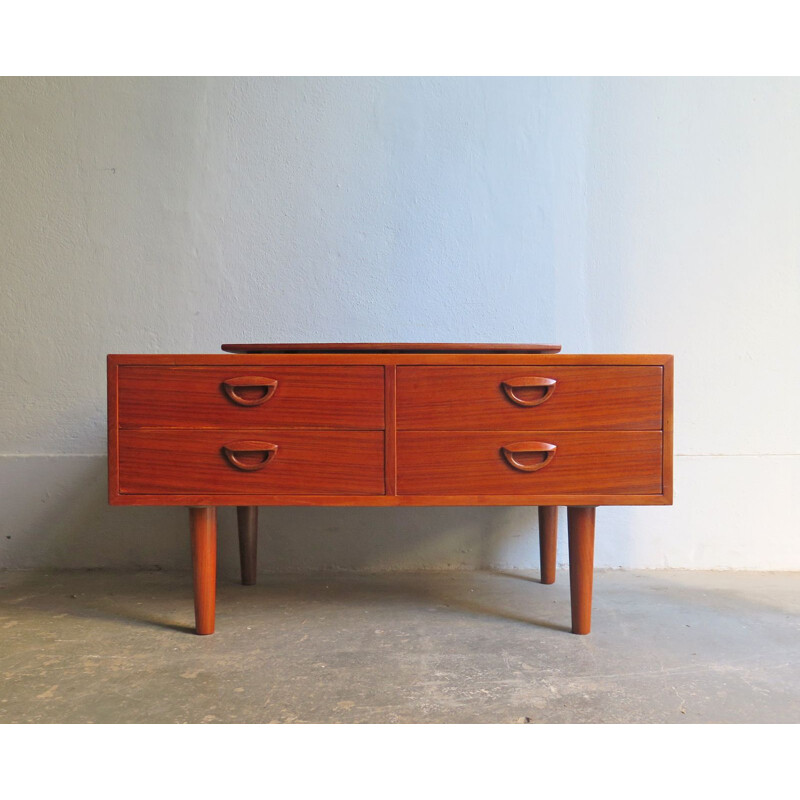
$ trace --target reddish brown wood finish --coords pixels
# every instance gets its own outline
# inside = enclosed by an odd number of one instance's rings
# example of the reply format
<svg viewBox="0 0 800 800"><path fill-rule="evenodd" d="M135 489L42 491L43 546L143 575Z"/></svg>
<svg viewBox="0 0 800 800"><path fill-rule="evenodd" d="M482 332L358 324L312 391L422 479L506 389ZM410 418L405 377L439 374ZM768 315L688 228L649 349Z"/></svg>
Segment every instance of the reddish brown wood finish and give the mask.
<svg viewBox="0 0 800 800"><path fill-rule="evenodd" d="M198 428L211 427L328 428L378 430L384 427L384 375L381 366L330 366L300 367L272 364L256 368L191 366L179 367L155 366L122 366L119 375L119 421L121 428L151 427ZM243 405L230 397L230 388L225 386L225 380L247 378L276 380L276 384L265 401L255 405ZM241 386L236 389L237 397L258 401L264 397L264 388Z"/></svg>
<svg viewBox="0 0 800 800"><path fill-rule="evenodd" d="M673 504L673 437L674 417L673 402L674 380L674 359L670 356L664 363L663 412L663 471L662 494L665 504Z"/></svg>
<svg viewBox="0 0 800 800"><path fill-rule="evenodd" d="M411 495L449 495L490 494L538 496L544 494L660 494L662 485L662 436L660 432L646 431L583 432L539 431L534 434L538 441L555 445L557 449L550 463L536 472L523 472L511 467L502 456L502 448L523 438L526 432L399 431L398 436L397 467L399 493Z"/></svg>
<svg viewBox="0 0 800 800"><path fill-rule="evenodd" d="M226 394L235 404L249 407L263 404L271 398L278 385L278 379L268 378L256 375L248 375L239 377L222 380L222 387Z"/></svg>
<svg viewBox="0 0 800 800"><path fill-rule="evenodd" d="M555 582L557 548L557 529L558 507L552 506L540 506L538 510L539 526L540 568L540 575L541 583L550 585Z"/></svg>
<svg viewBox="0 0 800 800"><path fill-rule="evenodd" d="M243 471L255 471L263 469L277 453L278 445L271 442L256 440L239 440L232 442L226 442L221 449L225 457L232 466Z"/></svg>
<svg viewBox="0 0 800 800"><path fill-rule="evenodd" d="M529 354L558 353L561 349L561 345L533 344L490 344L460 343L302 343L280 344L222 344L221 349L228 352L243 354L274 353L386 353L390 354L407 353L524 353Z"/></svg>
<svg viewBox="0 0 800 800"><path fill-rule="evenodd" d="M383 431L259 430L259 436L277 446L277 451L263 468L256 471L244 471L233 466L224 455L223 447L241 437L242 431L222 430L122 430L119 437L120 490L124 494L238 493L254 495L333 494L384 494L384 438ZM246 459L250 454L241 453L238 460ZM253 457L259 461L263 458L256 452Z"/></svg>
<svg viewBox="0 0 800 800"><path fill-rule="evenodd" d="M116 499L119 495L118 440L119 429L118 414L118 379L119 367L114 356L107 356L107 436L108 458L108 483L109 503L114 504Z"/></svg>
<svg viewBox="0 0 800 800"><path fill-rule="evenodd" d="M258 523L258 506L239 506L237 510L237 515L241 573L241 581L243 585L255 585L257 578L257 545Z"/></svg>
<svg viewBox="0 0 800 800"><path fill-rule="evenodd" d="M501 381L501 387L510 401L517 405L527 407L537 406L549 400L557 385L556 379L531 376L505 380Z"/></svg>
<svg viewBox="0 0 800 800"><path fill-rule="evenodd" d="M523 442L514 442L505 444L500 448L501 453L508 464L513 468L523 472L533 472L547 467L555 456L556 450L556 444L528 440Z"/></svg>
<svg viewBox="0 0 800 800"><path fill-rule="evenodd" d="M395 495L397 491L396 446L396 382L397 366L389 364L385 368L385 489L386 495Z"/></svg>
<svg viewBox="0 0 800 800"><path fill-rule="evenodd" d="M408 495L364 494L263 494L227 493L211 494L205 492L165 494L161 493L121 494L117 492L110 495L109 504L117 506L146 506L150 505L183 506L202 504L213 504L217 506L238 506L256 503L261 506L324 507L353 507L474 506L530 506L553 505L566 506L578 504L625 506L652 506L667 505L671 503L663 494L555 493L535 495L474 493L455 495L450 494Z"/></svg>
<svg viewBox="0 0 800 800"><path fill-rule="evenodd" d="M471 366L399 366L397 381L397 423L400 430L660 430L662 423L662 370L661 366L641 367L601 366L563 367ZM554 379L555 387L532 388L526 396L524 388L515 389L516 394L538 404L524 407L510 398L503 384L529 382L533 377Z"/></svg>
<svg viewBox="0 0 800 800"><path fill-rule="evenodd" d="M121 388L117 379L122 367L162 367L223 368L226 374L241 374L243 369L263 374L264 367L330 367L345 362L346 366L371 366L385 369L384 394L391 370L409 366L497 366L498 356L477 352L468 354L404 353L350 353L345 356L305 352L296 354L244 355L108 355L109 473L109 503L116 505L251 505L254 499L252 495L241 491L188 492L124 494L120 492L117 452L118 448L117 399ZM526 374L547 372L550 367L663 367L664 384L663 403L663 487L659 494L548 493L536 495L500 494L483 491L452 495L337 494L320 494L312 490L307 493L286 495L264 494L257 499L261 505L394 506L533 505L663 505L672 503L672 389L673 357L663 355L531 355L507 354L502 356L503 364L523 368ZM386 478L391 480L393 436L386 431ZM387 401L385 409L387 428L394 416ZM537 408L547 408L549 401Z"/></svg>
<svg viewBox="0 0 800 800"><path fill-rule="evenodd" d="M572 355L534 354L536 346L472 345L345 345L271 345L265 355L110 355L108 359L109 501L116 505L190 505L191 511L198 633L213 632L216 519L214 505L239 505L243 581L255 580L257 504L309 506L540 505L541 581L551 583L555 571L557 505L569 505L573 631L585 634L590 628L594 514L595 505L651 505L672 503L673 358L661 355ZM552 461L531 472L543 443L557 447ZM501 455L505 445L520 465L512 464Z"/></svg>
<svg viewBox="0 0 800 800"><path fill-rule="evenodd" d="M572 632L576 634L588 634L591 629L595 513L595 507L568 507L568 528L570 575L570 587L572 618Z"/></svg>
<svg viewBox="0 0 800 800"><path fill-rule="evenodd" d="M332 365L355 366L393 364L407 366L412 365L491 366L504 365L533 367L574 366L662 366L672 360L674 356L659 354L650 355L632 354L526 354L522 353L494 354L477 351L466 353L437 353L433 352L411 353L350 352L341 354L304 351L296 353L251 354L111 354L107 356L108 362L123 366L224 366L260 367L280 365L291 366L328 366Z"/></svg>
<svg viewBox="0 0 800 800"><path fill-rule="evenodd" d="M196 632L200 634L213 634L215 627L216 563L216 541L217 537L216 516L216 507L193 507L189 509L190 515L191 541L194 584L194 593Z"/></svg>

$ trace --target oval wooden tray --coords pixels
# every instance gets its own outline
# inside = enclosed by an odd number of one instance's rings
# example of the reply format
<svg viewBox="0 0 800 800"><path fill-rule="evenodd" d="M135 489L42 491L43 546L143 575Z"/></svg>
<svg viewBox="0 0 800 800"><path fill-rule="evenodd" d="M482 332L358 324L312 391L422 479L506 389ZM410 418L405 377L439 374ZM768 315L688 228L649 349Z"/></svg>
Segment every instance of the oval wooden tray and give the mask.
<svg viewBox="0 0 800 800"><path fill-rule="evenodd" d="M543 344L456 343L276 343L253 343L249 344L221 344L222 351L240 354L275 353L433 353L539 354L558 353L561 349L561 345Z"/></svg>

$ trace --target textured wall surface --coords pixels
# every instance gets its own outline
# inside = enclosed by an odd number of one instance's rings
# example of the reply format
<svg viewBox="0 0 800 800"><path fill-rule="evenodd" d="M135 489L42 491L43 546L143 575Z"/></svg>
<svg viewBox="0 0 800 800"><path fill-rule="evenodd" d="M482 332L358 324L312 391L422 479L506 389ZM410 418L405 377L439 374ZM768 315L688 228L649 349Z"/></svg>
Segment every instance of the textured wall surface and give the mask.
<svg viewBox="0 0 800 800"><path fill-rule="evenodd" d="M109 509L105 503L105 353L216 352L221 341L427 340L561 342L565 352L673 352L676 357L676 503L674 507L598 511L597 566L799 569L800 396L800 148L800 79L0 79L0 258L2 263L0 429L1 567L188 565L186 514L182 509ZM503 509L263 509L261 567L277 569L537 566L536 509ZM229 572L235 565L234 512L222 512L221 564Z"/></svg>

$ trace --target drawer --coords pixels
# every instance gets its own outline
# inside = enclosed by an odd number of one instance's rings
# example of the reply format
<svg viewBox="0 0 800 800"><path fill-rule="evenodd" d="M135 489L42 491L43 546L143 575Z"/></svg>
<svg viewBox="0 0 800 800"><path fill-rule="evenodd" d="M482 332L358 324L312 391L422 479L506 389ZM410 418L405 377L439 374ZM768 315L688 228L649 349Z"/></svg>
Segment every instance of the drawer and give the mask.
<svg viewBox="0 0 800 800"><path fill-rule="evenodd" d="M661 366L474 366L400 366L397 371L397 425L399 430L594 430L660 430L662 426L662 392L663 370Z"/></svg>
<svg viewBox="0 0 800 800"><path fill-rule="evenodd" d="M152 366L123 366L119 367L118 410L120 428L145 427L206 428L244 427L331 428L377 430L384 428L384 375L382 366L276 366L240 367L233 365L229 367L205 366L172 367Z"/></svg>
<svg viewBox="0 0 800 800"><path fill-rule="evenodd" d="M384 436L382 432L364 431L219 430L173 430L120 431L118 456L120 492L124 494L384 494Z"/></svg>
<svg viewBox="0 0 800 800"><path fill-rule="evenodd" d="M490 495L583 494L659 494L662 490L662 432L600 432L518 431L464 433L443 431L398 433L397 450L398 493L402 495Z"/></svg>

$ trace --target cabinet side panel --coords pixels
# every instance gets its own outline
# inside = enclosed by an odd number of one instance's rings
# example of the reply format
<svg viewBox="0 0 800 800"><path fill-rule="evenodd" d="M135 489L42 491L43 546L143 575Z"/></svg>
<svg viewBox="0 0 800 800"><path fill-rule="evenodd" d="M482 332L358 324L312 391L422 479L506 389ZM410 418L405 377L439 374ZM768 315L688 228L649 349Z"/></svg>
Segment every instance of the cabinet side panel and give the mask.
<svg viewBox="0 0 800 800"><path fill-rule="evenodd" d="M110 356L107 359L107 442L108 464L108 495L110 501L119 496L118 436L118 366L114 357Z"/></svg>
<svg viewBox="0 0 800 800"><path fill-rule="evenodd" d="M672 504L673 500L673 462L674 454L673 450L674 416L674 360L671 355L663 367L663 474L662 493L667 503Z"/></svg>

